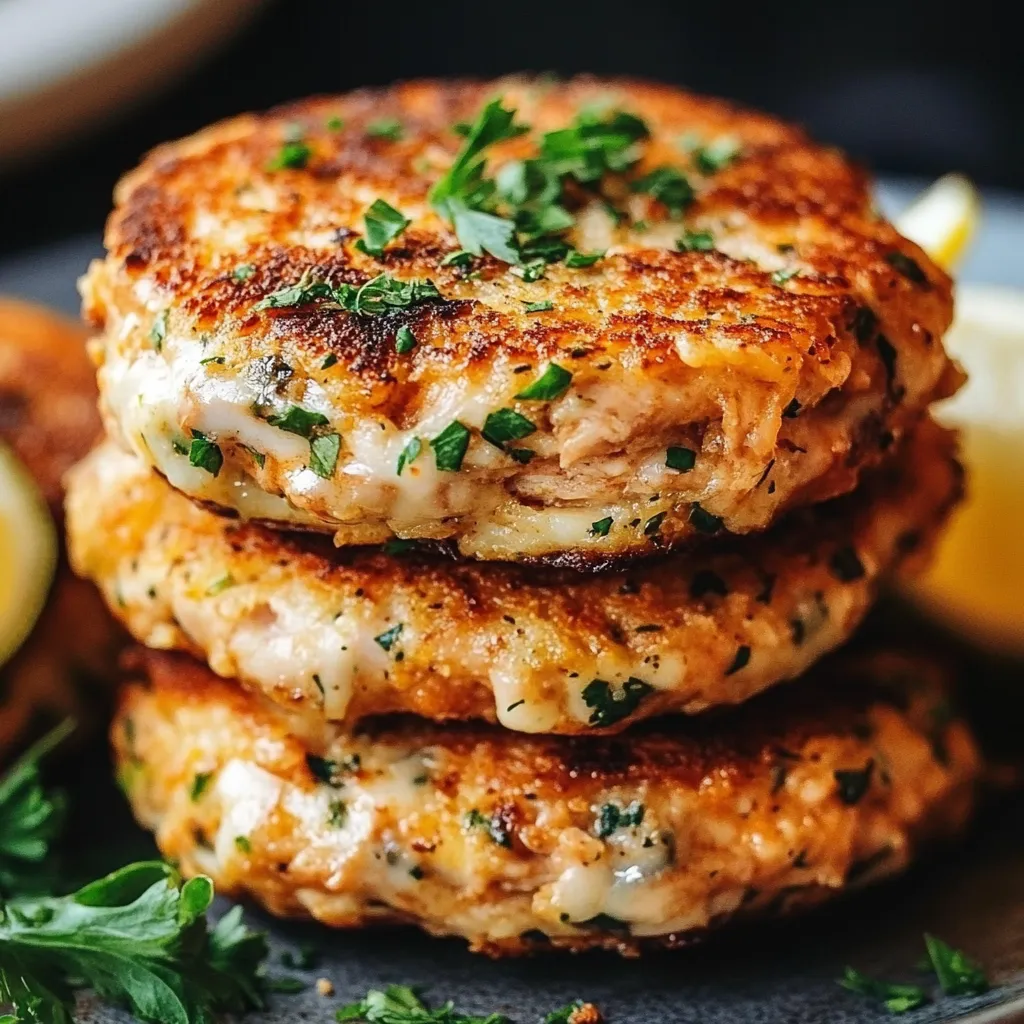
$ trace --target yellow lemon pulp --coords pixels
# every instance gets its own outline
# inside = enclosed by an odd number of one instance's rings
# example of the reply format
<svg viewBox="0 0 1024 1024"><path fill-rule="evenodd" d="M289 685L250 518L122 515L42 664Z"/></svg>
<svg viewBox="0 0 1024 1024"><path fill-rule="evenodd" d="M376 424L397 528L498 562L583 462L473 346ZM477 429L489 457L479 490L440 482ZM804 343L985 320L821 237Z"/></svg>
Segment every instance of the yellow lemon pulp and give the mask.
<svg viewBox="0 0 1024 1024"><path fill-rule="evenodd" d="M7 661L29 634L45 603L57 561L57 538L49 511L31 478L17 459L5 446L0 445L0 665Z"/></svg>
<svg viewBox="0 0 1024 1024"><path fill-rule="evenodd" d="M957 513L941 543L932 569L909 589L912 596L935 615L990 647L1007 652L1024 653L1024 294L1001 288L964 286L958 292L957 319L946 340L950 352L965 366L970 378L961 393L935 408L938 420L961 429L963 459L968 471L968 499Z"/></svg>
<svg viewBox="0 0 1024 1024"><path fill-rule="evenodd" d="M921 246L943 269L950 270L964 253L975 232L979 218L980 202L975 186L963 175L949 174L939 179L917 198L895 221L901 233Z"/></svg>

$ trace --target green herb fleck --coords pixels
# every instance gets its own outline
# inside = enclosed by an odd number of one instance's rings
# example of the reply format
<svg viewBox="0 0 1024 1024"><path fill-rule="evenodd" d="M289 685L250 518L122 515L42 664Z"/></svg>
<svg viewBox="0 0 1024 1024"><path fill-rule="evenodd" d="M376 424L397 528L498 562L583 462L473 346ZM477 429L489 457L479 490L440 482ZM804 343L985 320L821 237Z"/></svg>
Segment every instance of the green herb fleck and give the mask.
<svg viewBox="0 0 1024 1024"><path fill-rule="evenodd" d="M310 442L310 454L309 467L319 478L328 479L334 474L339 456L341 444L341 436L337 433L329 433L312 438Z"/></svg>
<svg viewBox="0 0 1024 1024"><path fill-rule="evenodd" d="M645 813L645 806L638 801L633 801L625 808L613 803L607 803L601 806L595 826L596 835L600 838L606 838L621 828L637 827L642 823Z"/></svg>
<svg viewBox="0 0 1024 1024"><path fill-rule="evenodd" d="M799 268L791 267L774 271L771 275L771 279L774 284L778 286L782 286L799 274Z"/></svg>
<svg viewBox="0 0 1024 1024"><path fill-rule="evenodd" d="M590 253L584 253L574 249L568 252L564 260L565 266L571 269L584 268L590 267L605 257L605 251Z"/></svg>
<svg viewBox="0 0 1024 1024"><path fill-rule="evenodd" d="M405 467L412 464L422 451L422 443L419 437L413 436L407 443L402 450L397 460L396 475L401 476Z"/></svg>
<svg viewBox="0 0 1024 1024"><path fill-rule="evenodd" d="M374 641L386 652L390 652L398 640L403 630L403 624L399 623L380 634L374 637Z"/></svg>
<svg viewBox="0 0 1024 1024"><path fill-rule="evenodd" d="M543 300L541 301L527 301L523 303L525 313L531 313L543 312L553 310L554 306L552 300Z"/></svg>
<svg viewBox="0 0 1024 1024"><path fill-rule="evenodd" d="M396 340L395 344L396 352L403 355L413 350L416 345L416 338L413 332L407 325L402 325L396 333Z"/></svg>
<svg viewBox="0 0 1024 1024"><path fill-rule="evenodd" d="M193 803L198 802L206 791L213 776L213 772L203 772L195 774L190 789L190 798Z"/></svg>
<svg viewBox="0 0 1024 1024"><path fill-rule="evenodd" d="M229 571L214 581L206 588L206 596L214 596L235 585L236 581Z"/></svg>
<svg viewBox="0 0 1024 1024"><path fill-rule="evenodd" d="M604 537L608 535L613 524L613 518L609 516L592 523L589 531L592 536L599 537Z"/></svg>
<svg viewBox="0 0 1024 1024"><path fill-rule="evenodd" d="M157 352L161 351L168 332L168 325L169 311L165 309L156 317L150 331L149 336L152 346Z"/></svg>
<svg viewBox="0 0 1024 1024"><path fill-rule="evenodd" d="M212 364L223 365L225 362L225 356L210 356L200 360L200 365L208 365Z"/></svg>
<svg viewBox="0 0 1024 1024"><path fill-rule="evenodd" d="M741 143L737 139L730 137L720 137L707 145L696 148L693 152L693 157L695 165L701 173L708 175L715 173L725 168L737 159L741 152Z"/></svg>
<svg viewBox="0 0 1024 1024"><path fill-rule="evenodd" d="M489 818L474 808L469 811L465 816L464 822L467 829L483 829L497 845L507 848L511 848L512 842L510 834L499 816L495 815Z"/></svg>
<svg viewBox="0 0 1024 1024"><path fill-rule="evenodd" d="M290 433L292 433L307 439L311 437L315 428L327 425L329 421L327 417L321 413L304 409L299 406L293 405L288 407L284 413L271 415L267 419L268 424Z"/></svg>
<svg viewBox="0 0 1024 1024"><path fill-rule="evenodd" d="M655 169L633 183L633 191L648 194L667 207L671 215L677 216L694 201L694 190L684 174L675 167L664 166Z"/></svg>
<svg viewBox="0 0 1024 1024"><path fill-rule="evenodd" d="M244 835L237 835L234 840L234 844L239 851L247 854L251 853L252 848L251 843L248 837Z"/></svg>
<svg viewBox="0 0 1024 1024"><path fill-rule="evenodd" d="M344 119L339 115L332 115L325 121L325 126L329 131L336 132L341 130L344 126Z"/></svg>
<svg viewBox="0 0 1024 1024"><path fill-rule="evenodd" d="M347 819L347 806L342 800L331 800L328 807L327 823L329 827L336 828L343 828Z"/></svg>
<svg viewBox="0 0 1024 1024"><path fill-rule="evenodd" d="M235 281L242 282L252 277L256 269L254 265L250 264L240 264L233 269L232 276Z"/></svg>
<svg viewBox="0 0 1024 1024"><path fill-rule="evenodd" d="M283 976L275 976L265 978L265 984L268 990L273 993L284 994L295 994L305 991L308 986L306 982L298 978Z"/></svg>
<svg viewBox="0 0 1024 1024"><path fill-rule="evenodd" d="M312 155L312 150L306 142L300 139L286 140L272 159L267 164L265 169L269 172L274 172L286 169L302 169L306 167Z"/></svg>
<svg viewBox="0 0 1024 1024"><path fill-rule="evenodd" d="M389 141L400 141L404 134L404 126L397 118L380 118L366 124L366 134L371 137L385 139Z"/></svg>
<svg viewBox="0 0 1024 1024"><path fill-rule="evenodd" d="M592 680L582 691L582 697L585 704L592 712L588 721L591 726L610 726L626 718L635 711L644 698L655 688L633 676L620 686L616 686L609 682L599 679Z"/></svg>
<svg viewBox="0 0 1024 1024"><path fill-rule="evenodd" d="M713 251L715 247L714 238L710 231L691 231L687 230L676 242L677 248L681 251Z"/></svg>
<svg viewBox="0 0 1024 1024"><path fill-rule="evenodd" d="M405 230L411 222L399 211L378 197L371 205L364 216L365 236L357 241L356 248L367 255L378 257L382 256L385 247Z"/></svg>
<svg viewBox="0 0 1024 1024"><path fill-rule="evenodd" d="M700 532L710 534L718 533L722 528L723 522L721 518L713 515L705 510L698 504L694 503L691 507L689 515L689 522Z"/></svg>
<svg viewBox="0 0 1024 1024"><path fill-rule="evenodd" d="M537 429L535 424L524 416L511 409L506 408L490 413L486 418L481 433L485 440L503 451L508 442L522 439L534 433Z"/></svg>
<svg viewBox="0 0 1024 1024"><path fill-rule="evenodd" d="M572 380L572 373L554 363L550 363L539 378L515 395L515 399L526 400L550 401L559 397L567 391Z"/></svg>
<svg viewBox="0 0 1024 1024"><path fill-rule="evenodd" d="M435 464L439 471L458 472L461 468L470 440L470 430L458 421L453 421L438 435L429 442L435 453Z"/></svg>
<svg viewBox="0 0 1024 1024"><path fill-rule="evenodd" d="M351 755L339 760L328 759L314 754L306 754L305 760L310 773L319 781L332 787L336 788L342 785L346 775L358 771L360 767L360 759L355 755Z"/></svg>
<svg viewBox="0 0 1024 1024"><path fill-rule="evenodd" d="M203 469L216 478L221 470L223 463L223 456L219 446L210 441L200 431L192 430L192 438L189 450L189 463L194 467Z"/></svg>
<svg viewBox="0 0 1024 1024"><path fill-rule="evenodd" d="M925 941L929 959L943 990L949 996L970 996L982 994L988 990L989 983L982 968L960 951L954 949L933 935L925 933Z"/></svg>
<svg viewBox="0 0 1024 1024"><path fill-rule="evenodd" d="M682 473L690 472L694 468L696 459L696 452L689 448L677 446L671 446L667 449L666 462L666 466L671 469Z"/></svg>
<svg viewBox="0 0 1024 1024"><path fill-rule="evenodd" d="M336 353L329 353L323 360L321 364L321 369L328 369L336 365L338 361Z"/></svg>
<svg viewBox="0 0 1024 1024"><path fill-rule="evenodd" d="M928 1002L926 992L919 986L896 984L875 980L850 967L846 967L843 978L838 983L847 990L881 1002L891 1014L900 1014L917 1008Z"/></svg>

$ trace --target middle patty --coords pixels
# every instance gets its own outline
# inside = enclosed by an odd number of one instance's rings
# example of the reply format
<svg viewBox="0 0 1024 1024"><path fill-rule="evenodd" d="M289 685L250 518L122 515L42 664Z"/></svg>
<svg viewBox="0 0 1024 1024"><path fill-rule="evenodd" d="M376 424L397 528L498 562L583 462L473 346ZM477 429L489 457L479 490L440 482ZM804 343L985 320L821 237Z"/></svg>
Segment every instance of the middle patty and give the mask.
<svg viewBox="0 0 1024 1024"><path fill-rule="evenodd" d="M670 711L698 712L715 705L738 703L781 680L793 678L847 638L868 608L880 580L924 552L961 492L954 435L926 421L887 466L869 476L855 494L795 514L764 535L730 539L708 552L675 555L622 572L591 575L506 564L455 563L408 550L401 554L334 549L322 539L278 534L252 524L239 524L198 508L135 459L106 444L91 455L69 477L68 515L70 551L75 570L99 583L116 616L148 647L185 650L207 659L216 673L236 678L310 719L354 722L367 715L408 711L434 720L483 718L522 732L576 733L620 730L632 722Z"/></svg>

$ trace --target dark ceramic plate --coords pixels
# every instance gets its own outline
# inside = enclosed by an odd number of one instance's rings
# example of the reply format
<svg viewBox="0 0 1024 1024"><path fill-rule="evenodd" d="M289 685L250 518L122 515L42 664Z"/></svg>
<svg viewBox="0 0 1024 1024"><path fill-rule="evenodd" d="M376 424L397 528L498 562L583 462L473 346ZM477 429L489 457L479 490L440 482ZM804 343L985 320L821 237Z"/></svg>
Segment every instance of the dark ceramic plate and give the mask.
<svg viewBox="0 0 1024 1024"><path fill-rule="evenodd" d="M310 981L329 977L338 994L327 1000L310 985L300 994L275 996L268 1012L247 1018L249 1024L331 1020L335 1007L389 983L412 984L432 1003L451 998L465 1012L501 1012L525 1024L579 996L597 1004L613 1024L756 1024L762 1022L857 1024L886 1019L886 1012L835 985L845 964L894 980L929 984L914 968L922 954L922 931L933 931L987 966L995 987L985 996L956 1000L944 998L900 1018L910 1024L944 1021L995 1022L1024 1021L1024 801L1003 799L983 812L972 834L963 843L936 852L907 877L800 920L720 937L691 950L626 962L602 954L493 962L469 954L461 942L432 940L406 929L336 935L316 927L277 923L253 911L250 923L270 931L277 961L282 949L313 942L322 958L314 971L275 970ZM879 608L866 630L915 645L941 643L960 666L967 696L980 714L992 742L1024 745L1014 724L1024 721L1024 667L992 663L938 635L898 607ZM135 827L107 776L105 752L98 746L94 757L77 761L95 765L96 778L78 780L72 873L83 876L153 852L148 838ZM77 239L0 265L0 292L34 299L72 312L78 307L73 283L98 248L97 238ZM1024 285L1024 201L995 196L988 204L989 223L963 275L969 280ZM86 1003L79 1019L104 1024L126 1021L124 1014ZM897 186L883 191L897 202L911 190Z"/></svg>

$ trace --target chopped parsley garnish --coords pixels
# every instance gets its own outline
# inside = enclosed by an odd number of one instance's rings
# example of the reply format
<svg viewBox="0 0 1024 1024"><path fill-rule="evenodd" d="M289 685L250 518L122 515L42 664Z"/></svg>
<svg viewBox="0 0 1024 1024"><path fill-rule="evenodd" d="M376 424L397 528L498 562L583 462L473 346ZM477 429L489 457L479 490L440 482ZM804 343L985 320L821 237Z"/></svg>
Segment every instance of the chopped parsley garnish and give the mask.
<svg viewBox="0 0 1024 1024"><path fill-rule="evenodd" d="M799 268L791 267L774 271L771 275L771 279L774 284L778 286L782 286L799 274Z"/></svg>
<svg viewBox="0 0 1024 1024"><path fill-rule="evenodd" d="M248 837L244 835L236 835L234 841L235 846L240 852L248 854L252 851L251 843Z"/></svg>
<svg viewBox="0 0 1024 1024"><path fill-rule="evenodd" d="M926 992L918 986L889 983L873 979L850 967L846 967L843 977L838 983L845 989L881 1002L890 1013L899 1014L918 1008L928 1001Z"/></svg>
<svg viewBox="0 0 1024 1024"><path fill-rule="evenodd" d="M933 935L925 933L925 943L931 965L944 992L952 996L972 996L982 994L988 990L989 983L984 972L978 964Z"/></svg>
<svg viewBox="0 0 1024 1024"><path fill-rule="evenodd" d="M68 895L15 900L4 905L0 920L0 1003L13 1005L16 1019L39 1024L70 1024L76 1014L74 990L89 987L111 1003L123 1005L134 1017L159 1024L202 1024L224 1014L237 1014L264 1006L259 968L267 953L265 937L248 931L242 923L240 908L233 908L212 927L206 916L214 895L211 879L201 876L183 882L171 866L158 862L133 863Z"/></svg>
<svg viewBox="0 0 1024 1024"><path fill-rule="evenodd" d="M833 772L837 787L837 792L842 802L848 806L855 806L868 791L875 766L874 758L870 758L862 769L856 770L837 770Z"/></svg>
<svg viewBox="0 0 1024 1024"><path fill-rule="evenodd" d="M212 582L206 589L206 596L215 596L237 584L232 574L228 572Z"/></svg>
<svg viewBox="0 0 1024 1024"><path fill-rule="evenodd" d="M407 443L402 450L398 458L396 468L396 475L401 476L406 466L412 464L422 451L422 443L419 437L413 436Z"/></svg>
<svg viewBox="0 0 1024 1024"><path fill-rule="evenodd" d="M481 431L483 438L493 445L503 450L508 442L522 439L534 433L537 429L535 424L524 416L511 409L505 408L488 414Z"/></svg>
<svg viewBox="0 0 1024 1024"><path fill-rule="evenodd" d="M343 828L347 819L348 812L346 804L340 800L332 800L328 806L327 823L329 827L338 828Z"/></svg>
<svg viewBox="0 0 1024 1024"><path fill-rule="evenodd" d="M323 479L328 479L334 474L339 456L341 444L341 436L337 433L318 435L310 440L310 454L309 467L315 474Z"/></svg>
<svg viewBox="0 0 1024 1024"><path fill-rule="evenodd" d="M384 553L390 556L399 556L416 551L418 547L417 541L412 539L393 538L383 544L383 549Z"/></svg>
<svg viewBox="0 0 1024 1024"><path fill-rule="evenodd" d="M567 268L574 269L590 267L600 260L604 258L605 252L584 253L574 249L568 252L564 259L564 263Z"/></svg>
<svg viewBox="0 0 1024 1024"><path fill-rule="evenodd" d="M403 631L403 624L399 623L380 634L374 637L374 641L386 652L390 652L397 642Z"/></svg>
<svg viewBox="0 0 1024 1024"><path fill-rule="evenodd" d="M915 284L922 285L928 284L928 278L920 266L914 259L899 251L893 251L885 255L885 261L899 273Z"/></svg>
<svg viewBox="0 0 1024 1024"><path fill-rule="evenodd" d="M512 842L509 832L499 816L487 817L475 808L466 813L464 821L468 829L483 829L497 845L507 848L511 848Z"/></svg>
<svg viewBox="0 0 1024 1024"><path fill-rule="evenodd" d="M306 167L312 155L312 150L308 144L301 139L291 139L284 142L273 158L267 163L266 168L267 172L274 172L286 169L302 169Z"/></svg>
<svg viewBox="0 0 1024 1024"><path fill-rule="evenodd" d="M506 448L505 451L513 459L521 464L527 464L534 458L537 453L531 449L525 448Z"/></svg>
<svg viewBox="0 0 1024 1024"><path fill-rule="evenodd" d="M329 421L326 416L318 412L307 410L299 406L293 405L288 407L284 413L271 415L267 419L267 423L282 430L308 439L311 437L315 428L327 425Z"/></svg>
<svg viewBox="0 0 1024 1024"><path fill-rule="evenodd" d="M709 175L720 171L736 160L742 151L741 143L737 139L726 136L715 140L707 145L697 147L692 154L695 166L701 173Z"/></svg>
<svg viewBox="0 0 1024 1024"><path fill-rule="evenodd" d="M554 306L552 300L542 300L540 301L528 301L524 302L524 312L529 313L544 312L553 310Z"/></svg>
<svg viewBox="0 0 1024 1024"><path fill-rule="evenodd" d="M637 827L642 823L645 813L645 806L638 801L633 801L625 808L613 803L608 803L601 806L595 825L596 834L600 838L606 838L621 828Z"/></svg>
<svg viewBox="0 0 1024 1024"><path fill-rule="evenodd" d="M385 139L389 141L398 141L404 136L404 126L398 119L393 118L380 118L368 123L366 127L366 134L371 137Z"/></svg>
<svg viewBox="0 0 1024 1024"><path fill-rule="evenodd" d="M646 696L653 692L654 688L641 680L631 676L621 687L600 679L593 679L583 690L581 694L585 705L592 710L588 724L601 727L612 725L624 719L634 712Z"/></svg>
<svg viewBox="0 0 1024 1024"><path fill-rule="evenodd" d="M414 349L416 345L416 338L413 332L407 325L402 325L396 333L395 349L398 354L406 354Z"/></svg>
<svg viewBox="0 0 1024 1024"><path fill-rule="evenodd" d="M333 115L325 121L325 126L328 131L336 132L341 130L344 126L344 119L338 115Z"/></svg>
<svg viewBox="0 0 1024 1024"><path fill-rule="evenodd" d="M838 581L846 583L855 581L865 576L865 568L854 548L848 545L834 552L829 561L829 567L832 574Z"/></svg>
<svg viewBox="0 0 1024 1024"><path fill-rule="evenodd" d="M698 504L694 503L691 507L689 515L689 522L700 532L710 534L714 534L718 532L722 529L723 522L721 518L713 515L705 510Z"/></svg>
<svg viewBox="0 0 1024 1024"><path fill-rule="evenodd" d="M336 365L338 361L336 353L329 353L323 360L321 363L321 369L328 369Z"/></svg>
<svg viewBox="0 0 1024 1024"><path fill-rule="evenodd" d="M256 268L251 264L240 264L233 269L232 274L233 279L239 282L247 280L255 273Z"/></svg>
<svg viewBox="0 0 1024 1024"><path fill-rule="evenodd" d="M169 311L165 309L155 319L149 334L149 338L155 350L160 352L167 335Z"/></svg>
<svg viewBox="0 0 1024 1024"><path fill-rule="evenodd" d="M749 663L751 655L751 648L747 645L740 645L736 651L733 660L724 673L727 676L734 674L744 668Z"/></svg>
<svg viewBox="0 0 1024 1024"><path fill-rule="evenodd" d="M310 773L319 781L332 787L336 788L342 785L345 776L359 770L360 766L360 759L355 755L348 756L339 761L312 754L306 754L305 760Z"/></svg>
<svg viewBox="0 0 1024 1024"><path fill-rule="evenodd" d="M266 455L251 447L243 444L243 447L253 459L258 468L263 469L266 461Z"/></svg>
<svg viewBox="0 0 1024 1024"><path fill-rule="evenodd" d="M200 431L192 430L192 438L188 453L190 465L204 470L217 478L223 464L223 455L218 445L210 441Z"/></svg>
<svg viewBox="0 0 1024 1024"><path fill-rule="evenodd" d="M589 531L592 536L599 537L604 537L608 535L613 524L613 518L609 516L592 523Z"/></svg>
<svg viewBox="0 0 1024 1024"><path fill-rule="evenodd" d="M696 459L696 452L689 448L678 446L671 446L667 449L666 460L666 466L671 469L682 473L690 472L694 467Z"/></svg>
<svg viewBox="0 0 1024 1024"><path fill-rule="evenodd" d="M208 365L212 364L221 365L225 363L225 356L211 356L200 360L200 365Z"/></svg>
<svg viewBox="0 0 1024 1024"><path fill-rule="evenodd" d="M363 1021L373 1024L510 1024L504 1015L495 1013L484 1017L461 1014L449 1003L436 1010L430 1010L418 997L412 989L406 986L391 985L383 990L372 990L360 1001L339 1009L336 1014L337 1022Z"/></svg>
<svg viewBox="0 0 1024 1024"><path fill-rule="evenodd" d="M550 401L559 397L567 391L572 379L573 374L555 363L550 363L539 378L515 395L515 399L526 400Z"/></svg>
<svg viewBox="0 0 1024 1024"><path fill-rule="evenodd" d="M636 164L640 157L638 143L651 135L644 120L620 110L609 114L596 110L586 110L579 113L569 128L545 133L541 141L541 158L554 173L571 177L582 184L594 184L607 172L621 173Z"/></svg>
<svg viewBox="0 0 1024 1024"><path fill-rule="evenodd" d="M198 802L206 791L213 776L212 772L203 772L195 774L190 789L190 799L193 803Z"/></svg>
<svg viewBox="0 0 1024 1024"><path fill-rule="evenodd" d="M685 175L675 167L662 165L631 184L633 191L648 194L667 207L672 216L678 216L694 200L694 191Z"/></svg>
<svg viewBox="0 0 1024 1024"><path fill-rule="evenodd" d="M458 421L453 421L439 434L429 442L435 453L435 463L438 470L452 472L458 472L461 468L470 441L470 430Z"/></svg>
<svg viewBox="0 0 1024 1024"><path fill-rule="evenodd" d="M293 308L316 302L324 302L324 308L333 308L365 316L372 316L442 298L436 287L429 279L400 281L385 272L368 280L360 286L345 284L335 287L313 278L307 270L296 284L280 289L266 296L256 304L255 310Z"/></svg>
<svg viewBox="0 0 1024 1024"><path fill-rule="evenodd" d="M365 230L365 237L357 241L356 248L368 255L375 257L381 256L387 244L399 236L411 222L399 211L383 200L379 198L373 202L364 216Z"/></svg>
<svg viewBox="0 0 1024 1024"><path fill-rule="evenodd" d="M471 265L473 258L473 253L465 249L458 249L444 257L440 262L439 266L454 266L458 268L465 268Z"/></svg>
<svg viewBox="0 0 1024 1024"><path fill-rule="evenodd" d="M676 241L677 248L681 251L713 251L715 247L714 237L710 231L687 231Z"/></svg>

